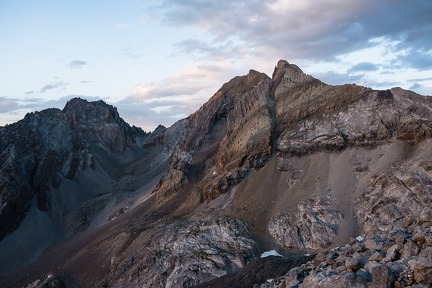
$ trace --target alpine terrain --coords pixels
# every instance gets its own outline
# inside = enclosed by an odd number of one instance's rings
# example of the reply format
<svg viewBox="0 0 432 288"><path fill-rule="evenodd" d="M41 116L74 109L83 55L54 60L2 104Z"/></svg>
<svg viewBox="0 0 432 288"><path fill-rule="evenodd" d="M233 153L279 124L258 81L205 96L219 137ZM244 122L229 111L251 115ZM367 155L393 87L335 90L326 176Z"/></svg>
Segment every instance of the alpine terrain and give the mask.
<svg viewBox="0 0 432 288"><path fill-rule="evenodd" d="M23 120L0 128L0 287L431 287L432 276L432 99L400 88L378 91L353 84L330 86L305 73L296 65L280 59L271 77L253 70L226 83L195 113L168 128L160 126L150 133L125 123L114 107L102 101L92 102L77 98L69 101L63 110L51 109L27 114Z"/></svg>

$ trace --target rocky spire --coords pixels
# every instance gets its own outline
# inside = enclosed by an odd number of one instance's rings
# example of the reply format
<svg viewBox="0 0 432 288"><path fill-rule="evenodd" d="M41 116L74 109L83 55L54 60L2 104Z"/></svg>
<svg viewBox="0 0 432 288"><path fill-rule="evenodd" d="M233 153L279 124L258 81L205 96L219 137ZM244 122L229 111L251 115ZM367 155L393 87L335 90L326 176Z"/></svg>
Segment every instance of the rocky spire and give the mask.
<svg viewBox="0 0 432 288"><path fill-rule="evenodd" d="M276 85L273 86L277 86L284 80L285 84L289 82L293 85L297 83L305 82L310 81L314 79L313 77L304 73L298 66L294 64L290 64L285 60L279 60L276 66L272 75L272 79Z"/></svg>

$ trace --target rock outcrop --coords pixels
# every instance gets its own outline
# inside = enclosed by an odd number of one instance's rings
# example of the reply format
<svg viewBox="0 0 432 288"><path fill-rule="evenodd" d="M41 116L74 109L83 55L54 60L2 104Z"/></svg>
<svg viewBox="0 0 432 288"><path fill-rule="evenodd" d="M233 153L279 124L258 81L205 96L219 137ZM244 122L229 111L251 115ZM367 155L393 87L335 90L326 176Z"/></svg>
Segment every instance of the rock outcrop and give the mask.
<svg viewBox="0 0 432 288"><path fill-rule="evenodd" d="M110 286L123 287L137 286L150 287L190 287L229 273L234 273L252 259L256 258L258 254L258 247L246 227L241 221L225 217L195 221L188 221L166 225L162 224L156 227L149 233L143 233L134 240L137 244L133 244L118 256L113 256L111 260L109 280Z"/></svg>
<svg viewBox="0 0 432 288"><path fill-rule="evenodd" d="M283 215L272 221L269 225L269 232L281 246L294 250L317 250L328 247L337 234L338 226L343 218L343 214L329 205L330 197L318 199L310 199L298 204L298 211L293 215Z"/></svg>
<svg viewBox="0 0 432 288"><path fill-rule="evenodd" d="M141 129L126 123L119 115L116 108L107 104L101 100L94 102L90 102L78 98L74 98L68 102L62 111L72 130L78 131L83 134L87 141L98 144L112 152L119 155L123 154L126 148L141 145L145 134Z"/></svg>
<svg viewBox="0 0 432 288"><path fill-rule="evenodd" d="M322 151L326 152L339 151L348 147L362 146L371 148L384 144L386 140L393 138L418 142L431 137L431 124L429 120L431 116L430 101L425 101L425 106L412 100L413 93L397 88L386 91L375 91L364 94L363 98L339 109L333 113L329 113L327 108L319 114L296 122L283 131L278 141L278 150L281 155L292 156L299 156ZM338 103L340 99L336 96L335 99L326 99L326 105L332 102ZM366 89L353 86L354 92ZM340 95L335 88L332 88L334 95Z"/></svg>
<svg viewBox="0 0 432 288"><path fill-rule="evenodd" d="M273 287L365 287L430 287L432 283L432 260L431 256L432 248L432 233L431 229L432 217L429 207L420 211L412 218L408 217L405 223L397 226L388 226L388 231L382 231L364 238L360 236L344 246L334 248L329 251L317 254L314 260L293 269L275 279L255 286L264 288ZM412 222L413 218L418 218L417 222Z"/></svg>

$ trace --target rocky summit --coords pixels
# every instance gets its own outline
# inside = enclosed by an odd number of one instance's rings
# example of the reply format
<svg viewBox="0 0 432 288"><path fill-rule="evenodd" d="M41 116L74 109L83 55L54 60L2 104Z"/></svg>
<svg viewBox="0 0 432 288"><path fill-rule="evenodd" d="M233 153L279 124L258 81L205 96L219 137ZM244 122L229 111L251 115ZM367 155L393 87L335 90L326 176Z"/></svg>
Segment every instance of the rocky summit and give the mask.
<svg viewBox="0 0 432 288"><path fill-rule="evenodd" d="M0 128L0 287L430 287L432 283L432 99L400 88L379 91L353 84L332 86L306 74L296 65L280 59L271 77L253 70L226 83L195 113L168 128L160 126L149 134L124 122L115 108L101 101L70 100L63 110L53 109L27 114L23 120Z"/></svg>

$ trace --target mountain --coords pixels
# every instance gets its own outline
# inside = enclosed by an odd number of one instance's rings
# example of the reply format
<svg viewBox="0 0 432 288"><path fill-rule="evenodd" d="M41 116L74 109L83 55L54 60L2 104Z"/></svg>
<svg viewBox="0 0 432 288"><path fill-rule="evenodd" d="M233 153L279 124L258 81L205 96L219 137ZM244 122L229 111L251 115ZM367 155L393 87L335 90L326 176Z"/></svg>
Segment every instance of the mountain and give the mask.
<svg viewBox="0 0 432 288"><path fill-rule="evenodd" d="M63 110L51 109L29 114L21 121L1 128L0 213L0 283L1 287L64 287L193 287L310 287L401 287L432 284L432 208L432 162L431 157L432 99L400 88L378 91L353 84L337 86L328 85L305 73L296 65L280 59L271 77L253 70L226 83L195 113L167 128L160 126L150 134L130 126L121 119L115 108L101 101L95 102L72 98ZM259 258L262 252L275 249L285 257Z"/></svg>

